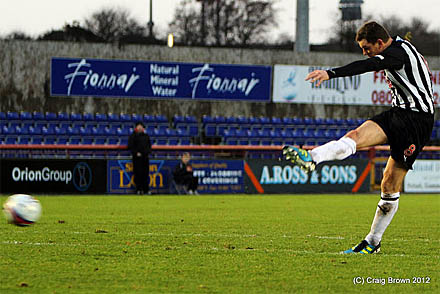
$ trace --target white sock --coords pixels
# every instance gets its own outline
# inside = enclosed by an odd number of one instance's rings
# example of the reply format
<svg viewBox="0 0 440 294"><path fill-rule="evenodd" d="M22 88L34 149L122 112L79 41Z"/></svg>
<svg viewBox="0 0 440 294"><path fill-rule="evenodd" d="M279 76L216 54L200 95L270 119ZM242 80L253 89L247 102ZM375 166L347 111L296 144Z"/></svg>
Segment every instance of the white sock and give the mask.
<svg viewBox="0 0 440 294"><path fill-rule="evenodd" d="M356 152L356 142L352 139L348 137L343 137L336 141L331 141L310 151L310 155L315 163L318 164L321 162L333 160L342 160L352 155Z"/></svg>
<svg viewBox="0 0 440 294"><path fill-rule="evenodd" d="M373 222L371 226L370 233L366 236L365 240L370 244L375 246L379 244L386 229L391 222L398 208L400 192L391 194L387 194L381 193L381 199L378 204Z"/></svg>

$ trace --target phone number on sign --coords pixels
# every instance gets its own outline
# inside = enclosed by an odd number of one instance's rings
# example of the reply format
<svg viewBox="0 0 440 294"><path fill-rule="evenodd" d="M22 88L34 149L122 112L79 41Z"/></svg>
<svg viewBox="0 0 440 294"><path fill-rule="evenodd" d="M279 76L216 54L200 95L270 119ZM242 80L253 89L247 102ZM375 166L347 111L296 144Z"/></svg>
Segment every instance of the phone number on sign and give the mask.
<svg viewBox="0 0 440 294"><path fill-rule="evenodd" d="M372 93L371 97L371 101L375 104L384 105L391 105L392 101L393 100L391 91L379 90L374 90ZM436 105L440 103L439 99L439 95L438 91L433 93L434 99L434 104L436 104Z"/></svg>

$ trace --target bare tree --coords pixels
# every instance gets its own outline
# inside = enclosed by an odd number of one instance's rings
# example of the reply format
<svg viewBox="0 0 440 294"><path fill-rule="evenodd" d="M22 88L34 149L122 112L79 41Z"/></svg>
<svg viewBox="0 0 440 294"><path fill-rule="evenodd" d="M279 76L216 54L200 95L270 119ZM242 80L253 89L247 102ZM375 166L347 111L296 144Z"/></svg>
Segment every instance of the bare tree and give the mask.
<svg viewBox="0 0 440 294"><path fill-rule="evenodd" d="M138 23L136 19L132 18L127 10L120 8L105 8L100 11L94 12L89 18L85 19L85 28L89 30L107 42L111 42L118 41L122 38L128 36L145 36L145 28Z"/></svg>
<svg viewBox="0 0 440 294"><path fill-rule="evenodd" d="M5 39L8 40L32 40L32 37L28 35L24 32L20 31L13 31L5 36Z"/></svg>
<svg viewBox="0 0 440 294"><path fill-rule="evenodd" d="M203 45L246 45L267 42L267 32L276 25L274 5L275 0L270 1L248 0L184 0L176 10L174 19L170 24L171 31L176 35L176 39L183 44L192 45L196 44Z"/></svg>
<svg viewBox="0 0 440 294"><path fill-rule="evenodd" d="M373 18L372 16L367 16L363 21L349 22L342 22L340 19L333 27L333 33L329 39L328 44L333 48L337 48L337 50L352 52L359 52L359 47L355 41L355 37L357 30L362 23L374 18L385 27L390 33L393 36L399 35L401 37L411 38L411 42L415 45L422 54L436 56L440 55L440 50L439 29L432 31L429 30L429 24L419 18L413 18L408 22L406 22L397 16L392 15L390 16L382 16Z"/></svg>

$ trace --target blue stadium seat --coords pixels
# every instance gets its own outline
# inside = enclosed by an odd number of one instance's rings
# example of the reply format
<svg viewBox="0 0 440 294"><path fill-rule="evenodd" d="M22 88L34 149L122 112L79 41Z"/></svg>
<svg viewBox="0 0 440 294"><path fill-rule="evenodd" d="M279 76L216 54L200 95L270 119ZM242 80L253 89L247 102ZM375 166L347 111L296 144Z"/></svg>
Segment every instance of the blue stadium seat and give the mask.
<svg viewBox="0 0 440 294"><path fill-rule="evenodd" d="M22 136L24 135L18 137L18 144L24 144L22 145L29 144L31 143L31 137L26 135Z"/></svg>
<svg viewBox="0 0 440 294"><path fill-rule="evenodd" d="M335 124L335 120L332 118L325 118L324 120L324 124L328 126L336 125Z"/></svg>
<svg viewBox="0 0 440 294"><path fill-rule="evenodd" d="M190 144L190 139L187 137L183 138L180 138L180 145L190 145L191 143Z"/></svg>
<svg viewBox="0 0 440 294"><path fill-rule="evenodd" d="M55 135L55 128L51 126L52 127L43 127L42 130L42 134L45 136L51 135Z"/></svg>
<svg viewBox="0 0 440 294"><path fill-rule="evenodd" d="M178 123L185 123L185 118L183 116L175 115L174 115L172 119L173 120L173 124L176 125Z"/></svg>
<svg viewBox="0 0 440 294"><path fill-rule="evenodd" d="M107 114L97 113L95 115L95 120L98 122L104 122L108 121L108 119Z"/></svg>
<svg viewBox="0 0 440 294"><path fill-rule="evenodd" d="M61 121L65 121L63 122L70 121L70 115L68 113L64 112L59 112L57 116L58 116L58 120Z"/></svg>
<svg viewBox="0 0 440 294"><path fill-rule="evenodd" d="M269 138L270 136L270 131L266 129L267 130L263 129L261 130L259 130L258 133L258 137L261 138Z"/></svg>
<svg viewBox="0 0 440 294"><path fill-rule="evenodd" d="M242 116L238 116L237 119L237 123L241 125L244 125L249 124L249 119L246 117Z"/></svg>
<svg viewBox="0 0 440 294"><path fill-rule="evenodd" d="M81 144L84 145L92 145L94 142L94 138L89 136L84 136L86 137L82 137L81 140Z"/></svg>
<svg viewBox="0 0 440 294"><path fill-rule="evenodd" d="M132 122L131 117L131 115L130 114L122 113L120 115L120 121L122 122L129 123L127 122Z"/></svg>
<svg viewBox="0 0 440 294"><path fill-rule="evenodd" d="M83 119L83 115L79 113L71 113L70 115L70 119L73 121L82 121Z"/></svg>
<svg viewBox="0 0 440 294"><path fill-rule="evenodd" d="M271 124L271 119L267 117L265 117L261 116L263 117L259 117L259 123L262 124L266 124L264 125Z"/></svg>
<svg viewBox="0 0 440 294"><path fill-rule="evenodd" d="M211 124L215 123L214 117L213 119L211 116L207 115L203 115L202 119L202 123L205 125L206 124Z"/></svg>
<svg viewBox="0 0 440 294"><path fill-rule="evenodd" d="M155 124L159 122L157 121L155 116L154 115L144 114L145 115L141 116L140 120L147 124Z"/></svg>
<svg viewBox="0 0 440 294"><path fill-rule="evenodd" d="M235 124L239 123L237 122L237 118L232 116L233 117L226 117L225 119L225 123L229 125Z"/></svg>
<svg viewBox="0 0 440 294"><path fill-rule="evenodd" d="M129 128L127 127L121 127L123 128L118 128L117 131L117 135L120 136L129 136L131 133Z"/></svg>
<svg viewBox="0 0 440 294"><path fill-rule="evenodd" d="M166 138L164 138L160 137L162 138L157 138L156 140L156 144L159 145L167 145L168 143L168 139Z"/></svg>
<svg viewBox="0 0 440 294"><path fill-rule="evenodd" d="M273 139L281 139L282 137L281 132L276 130L273 130L269 132L270 137Z"/></svg>
<svg viewBox="0 0 440 294"><path fill-rule="evenodd" d="M108 116L108 121L113 122L119 122L120 120L120 115L118 114L113 113L109 113Z"/></svg>
<svg viewBox="0 0 440 294"><path fill-rule="evenodd" d="M120 139L120 143L118 144L123 145L128 145L128 137L121 137Z"/></svg>
<svg viewBox="0 0 440 294"><path fill-rule="evenodd" d="M83 120L86 121L95 121L95 116L91 113L84 113L83 116Z"/></svg>
<svg viewBox="0 0 440 294"><path fill-rule="evenodd" d="M188 137L190 136L188 131L185 131L181 129L177 129L176 132L177 136L180 137Z"/></svg>
<svg viewBox="0 0 440 294"><path fill-rule="evenodd" d="M98 125L97 127L93 127L92 130L92 134L95 136L104 136L105 134L106 127L103 125Z"/></svg>
<svg viewBox="0 0 440 294"><path fill-rule="evenodd" d="M81 137L79 136L71 136L73 137L69 137L69 139L68 143L71 145L77 145L81 144Z"/></svg>
<svg viewBox="0 0 440 294"><path fill-rule="evenodd" d="M140 122L144 121L143 116L138 114L133 114L131 115L132 119L132 122Z"/></svg>
<svg viewBox="0 0 440 294"><path fill-rule="evenodd" d="M313 118L308 117L303 119L303 124L307 126L314 125L314 121Z"/></svg>
<svg viewBox="0 0 440 294"><path fill-rule="evenodd" d="M285 125L292 125L293 123L293 122L292 118L288 117L284 117L283 119L282 117L282 123Z"/></svg>
<svg viewBox="0 0 440 294"><path fill-rule="evenodd" d="M6 115L7 116L7 120L19 120L19 114L16 112L14 112L8 111Z"/></svg>
<svg viewBox="0 0 440 294"><path fill-rule="evenodd" d="M44 136L43 143L46 145L51 145L55 144L57 138L54 136Z"/></svg>
<svg viewBox="0 0 440 294"><path fill-rule="evenodd" d="M190 125L189 128L189 135L192 136L198 136L199 134L199 130L197 125Z"/></svg>
<svg viewBox="0 0 440 294"><path fill-rule="evenodd" d="M116 136L117 134L117 129L119 129L115 126L111 126L106 128L105 129L105 134L108 136Z"/></svg>
<svg viewBox="0 0 440 294"><path fill-rule="evenodd" d="M119 143L119 138L117 137L109 137L108 140L107 144L112 145L118 145Z"/></svg>
<svg viewBox="0 0 440 294"><path fill-rule="evenodd" d="M43 143L43 138L42 136L34 135L32 136L31 137L31 144L40 145Z"/></svg>
<svg viewBox="0 0 440 294"><path fill-rule="evenodd" d="M213 118L215 123L218 124L225 124L226 122L226 118L222 116L216 116Z"/></svg>
<svg viewBox="0 0 440 294"><path fill-rule="evenodd" d="M32 114L33 120L36 121L40 121L45 120L45 117L43 113L34 111Z"/></svg>
<svg viewBox="0 0 440 294"><path fill-rule="evenodd" d="M273 139L271 143L271 145L277 146L281 146L285 143L284 142L282 139L278 138L277 139Z"/></svg>
<svg viewBox="0 0 440 294"><path fill-rule="evenodd" d="M315 138L315 128L310 128L310 127L304 131L303 136L303 137L308 138Z"/></svg>
<svg viewBox="0 0 440 294"><path fill-rule="evenodd" d="M93 133L93 126L89 125L84 126L80 127L80 135L83 136L91 136Z"/></svg>
<svg viewBox="0 0 440 294"><path fill-rule="evenodd" d="M178 145L179 141L180 140L176 137L172 137L168 139L168 145Z"/></svg>
<svg viewBox="0 0 440 294"><path fill-rule="evenodd" d="M57 114L55 113L50 112L46 112L45 115L45 120L49 121L53 121L57 120Z"/></svg>
<svg viewBox="0 0 440 294"><path fill-rule="evenodd" d="M258 139L250 139L250 145L255 146L261 145L260 144L260 140Z"/></svg>
<svg viewBox="0 0 440 294"><path fill-rule="evenodd" d="M275 125L279 125L283 124L283 120L282 122L281 118L273 117L271 119L271 124Z"/></svg>
<svg viewBox="0 0 440 294"><path fill-rule="evenodd" d="M36 135L41 135L42 133L42 128L39 126L35 126L33 127L29 127L29 134L33 136Z"/></svg>
<svg viewBox="0 0 440 294"><path fill-rule="evenodd" d="M32 119L32 114L28 112L24 111L23 111L21 112L20 113L20 120L32 120L33 118Z"/></svg>
<svg viewBox="0 0 440 294"><path fill-rule="evenodd" d="M72 127L67 128L67 133L69 136L73 136L81 134L80 133L80 127L76 126L72 126Z"/></svg>
<svg viewBox="0 0 440 294"><path fill-rule="evenodd" d="M16 135L9 135L5 137L5 144L10 145L14 145L18 143L18 136Z"/></svg>
<svg viewBox="0 0 440 294"><path fill-rule="evenodd" d="M19 131L19 134L22 135L28 135L29 133L29 126L22 126Z"/></svg>
<svg viewBox="0 0 440 294"><path fill-rule="evenodd" d="M304 138L304 129L302 128L296 128L293 133L293 137L296 138Z"/></svg>
<svg viewBox="0 0 440 294"><path fill-rule="evenodd" d="M165 130L166 136L169 137L177 136L177 130L168 128L166 129Z"/></svg>
<svg viewBox="0 0 440 294"><path fill-rule="evenodd" d="M58 137L58 138L56 142L57 145L66 145L68 143L69 139L69 137L65 136L62 136Z"/></svg>
<svg viewBox="0 0 440 294"><path fill-rule="evenodd" d="M312 121L314 121L315 126L320 126L325 124L325 120L322 118L316 118Z"/></svg>
<svg viewBox="0 0 440 294"><path fill-rule="evenodd" d="M6 120L7 118L6 113L0 111L0 120Z"/></svg>
<svg viewBox="0 0 440 294"><path fill-rule="evenodd" d="M270 146L272 142L272 140L268 138L263 138L260 140L260 144L264 146Z"/></svg>
<svg viewBox="0 0 440 294"><path fill-rule="evenodd" d="M1 133L5 135L13 133L11 128L11 131L10 131L8 126L7 125L5 125L2 127L2 131Z"/></svg>
<svg viewBox="0 0 440 294"><path fill-rule="evenodd" d="M29 120L27 121L23 121L22 126L23 127L29 128L34 126L34 122L33 120Z"/></svg>
<svg viewBox="0 0 440 294"><path fill-rule="evenodd" d="M241 129L237 129L235 133L235 136L238 138L248 138L248 131L240 128Z"/></svg>
<svg viewBox="0 0 440 294"><path fill-rule="evenodd" d="M55 127L55 134L58 135L66 135L67 133L67 128L65 128Z"/></svg>
<svg viewBox="0 0 440 294"><path fill-rule="evenodd" d="M167 120L166 116L162 115L155 115L155 121L158 123L168 123L168 118Z"/></svg>
<svg viewBox="0 0 440 294"><path fill-rule="evenodd" d="M165 130L167 129L161 128L156 128L155 130L154 128L153 136L156 137L166 137L166 132Z"/></svg>
<svg viewBox="0 0 440 294"><path fill-rule="evenodd" d="M185 116L184 118L186 123L193 123L197 124L197 120L196 117L192 116Z"/></svg>
<svg viewBox="0 0 440 294"><path fill-rule="evenodd" d="M226 145L237 145L238 143L238 142L237 138L233 137L229 137L231 138L226 138L226 142L225 140Z"/></svg>
<svg viewBox="0 0 440 294"><path fill-rule="evenodd" d="M250 143L250 141L248 139L244 138L239 138L238 141L238 145L249 145Z"/></svg>

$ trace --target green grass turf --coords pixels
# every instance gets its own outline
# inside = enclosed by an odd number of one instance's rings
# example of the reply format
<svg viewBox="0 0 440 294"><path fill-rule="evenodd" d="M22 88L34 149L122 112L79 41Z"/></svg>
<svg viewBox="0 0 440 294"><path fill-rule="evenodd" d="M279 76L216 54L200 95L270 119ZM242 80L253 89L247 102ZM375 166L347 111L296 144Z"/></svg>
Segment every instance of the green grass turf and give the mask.
<svg viewBox="0 0 440 294"><path fill-rule="evenodd" d="M399 210L382 241L382 253L375 255L342 255L338 253L361 240L368 232L378 200L378 195L284 195L260 196L244 195L198 196L38 196L43 206L43 216L37 224L24 228L0 222L0 293L224 293L371 293L378 290L385 293L440 293L440 195L405 195L401 197ZM430 279L428 284L371 284L367 284L367 278L390 278L418 278ZM364 278L364 285L354 285L352 280L357 277Z"/></svg>

